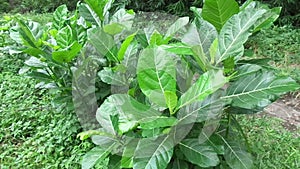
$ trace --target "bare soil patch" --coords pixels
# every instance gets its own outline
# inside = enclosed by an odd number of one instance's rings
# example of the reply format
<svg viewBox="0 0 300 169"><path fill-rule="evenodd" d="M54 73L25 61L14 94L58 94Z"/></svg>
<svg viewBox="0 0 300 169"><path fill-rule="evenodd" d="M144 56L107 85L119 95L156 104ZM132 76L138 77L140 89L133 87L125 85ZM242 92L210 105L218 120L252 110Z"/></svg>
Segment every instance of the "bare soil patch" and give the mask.
<svg viewBox="0 0 300 169"><path fill-rule="evenodd" d="M265 109L263 114L265 114L282 119L283 121L283 126L290 131L297 132L299 132L300 126L300 92L299 92L292 94L288 94L278 100L266 108ZM296 134L296 135L300 136L300 133Z"/></svg>

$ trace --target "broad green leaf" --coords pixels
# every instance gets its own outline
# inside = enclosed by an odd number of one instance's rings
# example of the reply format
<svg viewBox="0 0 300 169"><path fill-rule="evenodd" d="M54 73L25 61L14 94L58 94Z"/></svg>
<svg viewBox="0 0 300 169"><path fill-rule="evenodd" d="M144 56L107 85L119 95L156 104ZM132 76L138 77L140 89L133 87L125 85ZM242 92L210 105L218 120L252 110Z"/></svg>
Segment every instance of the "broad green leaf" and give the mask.
<svg viewBox="0 0 300 169"><path fill-rule="evenodd" d="M90 24L96 25L100 27L103 25L101 25L101 21L100 19L97 15L87 4L81 3L78 8L79 15L83 17L86 21L92 23Z"/></svg>
<svg viewBox="0 0 300 169"><path fill-rule="evenodd" d="M43 62L39 59L35 57L31 57L23 63L25 63L25 64L31 67L39 68L43 68L47 66L47 63Z"/></svg>
<svg viewBox="0 0 300 169"><path fill-rule="evenodd" d="M171 25L169 29L167 31L164 37L164 39L168 39L172 38L175 34L176 33L187 25L189 21L189 18L187 17L182 17L178 19L178 21L177 19L175 23Z"/></svg>
<svg viewBox="0 0 300 169"><path fill-rule="evenodd" d="M188 63L190 62L185 59L187 58L181 58L178 64L177 65L176 69L177 77L177 86L179 87L179 91L183 93L187 91L191 86L193 82L193 71L191 69L191 63Z"/></svg>
<svg viewBox="0 0 300 169"><path fill-rule="evenodd" d="M208 120L209 120L209 122L213 121L215 119L219 120L218 119L223 112L223 108L224 109L226 105L230 104L231 99L224 99L221 97L225 95L221 88L219 90L210 95L204 100L195 101L195 102L184 107L180 109L177 113L177 117L178 121L176 126L184 126L183 128L186 132L186 125L194 126L190 124L193 124L197 122L202 122ZM179 137L183 139L182 136L177 136ZM206 122L205 125L207 124Z"/></svg>
<svg viewBox="0 0 300 169"><path fill-rule="evenodd" d="M224 71L225 74L227 75L232 73L235 67L235 64L234 57L229 57L223 61Z"/></svg>
<svg viewBox="0 0 300 169"><path fill-rule="evenodd" d="M89 169L91 168L98 163L106 158L109 154L111 150L114 145L110 145L112 146L107 149L105 149L98 146L94 148L87 153L83 156L82 165L81 164L82 169Z"/></svg>
<svg viewBox="0 0 300 169"><path fill-rule="evenodd" d="M166 43L164 41L163 39L163 36L157 31L155 30L151 36L149 40L149 45L152 46L159 46Z"/></svg>
<svg viewBox="0 0 300 169"><path fill-rule="evenodd" d="M89 138L94 135L98 135L98 136L100 135L110 137L112 136L100 130L87 130L89 131L85 131L78 134L77 137L81 138L79 139L81 140L85 140Z"/></svg>
<svg viewBox="0 0 300 169"><path fill-rule="evenodd" d="M174 53L180 55L193 55L193 53L190 46L186 45L182 43L173 43L171 44L165 45L161 45L160 47L165 50L169 52Z"/></svg>
<svg viewBox="0 0 300 169"><path fill-rule="evenodd" d="M126 68L126 72L127 76L129 74L130 77L136 77L136 71L138 59L138 44L136 43L132 43L134 44L129 45L124 55L124 60L123 58L122 65L124 65Z"/></svg>
<svg viewBox="0 0 300 169"><path fill-rule="evenodd" d="M194 46L191 48L193 53L194 58L198 65L202 70L203 71L205 72L211 68L212 66L209 64L208 59L203 50L202 46Z"/></svg>
<svg viewBox="0 0 300 169"><path fill-rule="evenodd" d="M103 15L106 20L105 22L109 22L107 20L109 17L109 11L111 8L115 0L104 0L107 1L103 9Z"/></svg>
<svg viewBox="0 0 300 169"><path fill-rule="evenodd" d="M139 32L136 36L137 41L145 48L149 45L150 38L154 31L155 31L154 27L147 27L149 28L145 28Z"/></svg>
<svg viewBox="0 0 300 169"><path fill-rule="evenodd" d="M251 154L245 151L237 142L233 142L233 141L228 142L221 136L220 136L223 140L225 144L225 152L224 157L227 164L233 169L239 168L240 169L251 169L255 166L253 166L253 162Z"/></svg>
<svg viewBox="0 0 300 169"><path fill-rule="evenodd" d="M17 43L22 44L23 42L22 38L19 32L19 26L18 25L10 27L9 32L9 34L10 38L17 42Z"/></svg>
<svg viewBox="0 0 300 169"><path fill-rule="evenodd" d="M246 76L243 76L231 84L227 90L227 96L222 97L232 99L232 106L247 109L261 109L265 107L281 95L287 92L299 89L300 85L296 83L293 79L284 77L278 77L271 72L263 70L263 72L259 71L257 73L253 73Z"/></svg>
<svg viewBox="0 0 300 169"><path fill-rule="evenodd" d="M226 105L230 103L230 100L227 100L220 98L226 94L226 93L221 90L217 90L219 91L216 91L205 99L197 104L190 106L191 108L191 110L197 110L197 122L201 122L212 119L217 117L221 114L223 113L223 109L224 109Z"/></svg>
<svg viewBox="0 0 300 169"><path fill-rule="evenodd" d="M234 78L238 78L249 75L250 74L254 73L262 69L262 67L258 65L252 64L244 64L246 65L239 66L237 70L237 74L238 73L235 77L234 75Z"/></svg>
<svg viewBox="0 0 300 169"><path fill-rule="evenodd" d="M209 49L210 59L210 63L213 64L215 63L216 58L218 55L218 39L216 38L211 45Z"/></svg>
<svg viewBox="0 0 300 169"><path fill-rule="evenodd" d="M40 40L43 34L43 32L42 28L39 23L30 21L27 23L20 19L16 19L17 22L19 27L18 31L19 31L20 36L23 41L23 45L28 46L26 47L38 48L42 43Z"/></svg>
<svg viewBox="0 0 300 169"><path fill-rule="evenodd" d="M27 74L29 76L33 78L34 79L35 79L48 82L52 82L53 80L53 78L49 75L43 72L39 72L33 71L35 72L31 72Z"/></svg>
<svg viewBox="0 0 300 169"><path fill-rule="evenodd" d="M249 5L253 3L253 0L246 0L242 5L240 8L240 11L245 10L247 8L248 8ZM254 3L256 3L255 1Z"/></svg>
<svg viewBox="0 0 300 169"><path fill-rule="evenodd" d="M256 32L261 30L262 29L266 29L270 28L273 24L274 20L275 22L279 16L281 12L281 7L277 7L267 11L263 16L262 18L258 19L258 20L255 24L255 29L254 27L253 32Z"/></svg>
<svg viewBox="0 0 300 169"><path fill-rule="evenodd" d="M104 82L108 84L120 86L127 86L128 84L128 79L126 79L126 77L119 73L121 72L115 72L111 69L113 68L106 67L98 73L98 75L101 79Z"/></svg>
<svg viewBox="0 0 300 169"><path fill-rule="evenodd" d="M132 34L127 37L122 44L119 50L118 55L118 59L121 61L124 59L125 53L127 49L130 45L134 38L137 32L136 32Z"/></svg>
<svg viewBox="0 0 300 169"><path fill-rule="evenodd" d="M269 9L268 5L264 4L261 3L261 2L250 0L246 0L249 2L245 2L240 8L242 12L242 10L251 9L260 9L258 8L263 9Z"/></svg>
<svg viewBox="0 0 300 169"><path fill-rule="evenodd" d="M87 40L87 26L84 24L86 24L84 20L82 17L78 20L82 20L84 21L81 21L85 23L77 23L75 27L76 27L73 32L74 38L76 40L81 44L85 44Z"/></svg>
<svg viewBox="0 0 300 169"><path fill-rule="evenodd" d="M28 54L37 58L39 58L45 54L45 53L42 49L38 48L34 48L30 47L24 50L23 51L23 52Z"/></svg>
<svg viewBox="0 0 300 169"><path fill-rule="evenodd" d="M197 18L202 18L202 9L201 8L191 7L190 10L195 14L193 15Z"/></svg>
<svg viewBox="0 0 300 169"><path fill-rule="evenodd" d="M122 155L121 163L121 167L124 168L132 168L133 166L133 161L134 153L136 149L138 143L138 139L133 139L129 141L128 144L125 145L125 148Z"/></svg>
<svg viewBox="0 0 300 169"><path fill-rule="evenodd" d="M71 45L74 41L73 40L73 36L72 29L68 24L67 26L59 30L55 38L58 46L63 49Z"/></svg>
<svg viewBox="0 0 300 169"><path fill-rule="evenodd" d="M108 24L103 26L103 31L111 35L116 35L122 32L124 28L124 26L118 23L110 23L112 24Z"/></svg>
<svg viewBox="0 0 300 169"><path fill-rule="evenodd" d="M156 116L158 117L154 117L146 118L140 121L140 123L139 127L142 129L151 129L165 127L174 126L176 124L177 120L177 119L173 117L161 116Z"/></svg>
<svg viewBox="0 0 300 169"><path fill-rule="evenodd" d="M172 165L172 169L189 169L188 163L184 161L177 158L173 161Z"/></svg>
<svg viewBox="0 0 300 169"><path fill-rule="evenodd" d="M125 94L114 94L116 95L112 95L106 99L102 105L98 108L96 115L96 117L101 126L103 127L105 131L114 135L116 134L113 124L110 118L111 115L115 115L118 114L119 116L119 128L122 133L124 133L132 129L137 126L138 123L144 119L149 118L155 116L160 116L161 113L145 105L138 102L129 96Z"/></svg>
<svg viewBox="0 0 300 169"><path fill-rule="evenodd" d="M85 1L88 5L97 15L100 19L102 22L104 19L104 8L107 3L110 0L85 0Z"/></svg>
<svg viewBox="0 0 300 169"><path fill-rule="evenodd" d="M150 100L152 102L162 107L167 108L166 102L164 94L167 91L172 92L176 92L176 79L175 62L173 57L167 52L161 48L157 47L158 48L148 48L143 51L140 56L137 67L137 76L139 85L142 91Z"/></svg>
<svg viewBox="0 0 300 169"><path fill-rule="evenodd" d="M179 143L179 145L180 149L185 156L187 161L188 161L201 167L210 167L217 166L219 163L220 162L217 154L214 149L214 148L207 144L200 144L198 139L186 139Z"/></svg>
<svg viewBox="0 0 300 169"><path fill-rule="evenodd" d="M169 110L171 115L175 113L173 111L174 109L177 105L177 100L178 98L175 92L166 91L164 94L167 106L168 106Z"/></svg>
<svg viewBox="0 0 300 169"><path fill-rule="evenodd" d="M94 144L99 146L103 148L108 148L113 144L115 144L117 148L117 145L119 145L119 141L117 137L117 136L109 134L111 133L106 133L105 131L102 127L100 130L101 133L105 133L105 134L92 135L91 137L92 141Z"/></svg>
<svg viewBox="0 0 300 169"><path fill-rule="evenodd" d="M161 133L162 135L162 129L160 128L154 128L152 129L143 129L142 132L142 137L147 138L152 138L160 135Z"/></svg>
<svg viewBox="0 0 300 169"><path fill-rule="evenodd" d="M53 60L54 60L60 63L64 63L72 61L73 57L74 59L80 51L82 47L76 40L75 42L71 44L71 45L64 49L57 51L52 52L52 56Z"/></svg>
<svg viewBox="0 0 300 169"><path fill-rule="evenodd" d="M210 98L209 99L202 101L204 102L199 101L186 106L180 109L177 114L178 122L178 124L183 125L188 124L192 124L196 122L202 122L204 121L213 119L217 117L221 114L223 113L223 109L226 105L230 103L226 100L220 99L216 99L214 100Z"/></svg>
<svg viewBox="0 0 300 169"><path fill-rule="evenodd" d="M120 134L119 125L119 114L113 114L115 115L110 115L110 119L109 120L111 121L114 131L115 131L119 134L118 135Z"/></svg>
<svg viewBox="0 0 300 169"><path fill-rule="evenodd" d="M131 29L133 23L134 15L135 17L134 12L132 14L132 11L126 11L126 10L122 8L123 9L119 9L112 17L110 21L110 24L115 23L116 23L123 26L122 28L129 29L127 30Z"/></svg>
<svg viewBox="0 0 300 169"><path fill-rule="evenodd" d="M112 36L106 33L103 30L95 28L93 29L88 30L88 38L90 43L95 47L98 52L104 56L107 56L109 60L116 62L118 62L118 58L117 55L114 50L115 44L114 40Z"/></svg>
<svg viewBox="0 0 300 169"><path fill-rule="evenodd" d="M173 143L169 136L161 136L163 137L153 138L145 138L140 140L137 147L133 161L133 169L161 169L166 168L172 157L173 153Z"/></svg>
<svg viewBox="0 0 300 169"><path fill-rule="evenodd" d="M68 10L66 5L62 5L57 8L56 9L53 14L53 26L56 30L60 30L60 29L65 26L64 25L68 17Z"/></svg>
<svg viewBox="0 0 300 169"><path fill-rule="evenodd" d="M235 15L229 19L223 27L220 33L219 38L219 51L220 55L217 59L217 64L221 62L229 57L234 57L236 62L243 54L244 49L243 45L247 40L250 35L251 35L250 30L254 25L258 19L262 17L266 10L260 9L246 9Z"/></svg>
<svg viewBox="0 0 300 169"><path fill-rule="evenodd" d="M208 22L200 18L193 21L196 23L191 25L188 30L188 31L184 36L182 40L182 42L192 47L195 46L200 46L207 57L209 56L209 49L212 44L217 37L217 32L215 28Z"/></svg>
<svg viewBox="0 0 300 169"><path fill-rule="evenodd" d="M178 103L177 110L185 106L193 103L197 101L200 101L206 98L206 97L214 92L220 88L226 83L229 82L227 78L223 76L223 72L221 70L217 71L215 71L211 70L201 75L197 81L188 89L188 91L183 94L180 98Z"/></svg>
<svg viewBox="0 0 300 169"><path fill-rule="evenodd" d="M190 46L192 50L194 58L202 70L206 71L209 67L211 67L209 63L210 58L210 54L209 50L214 41L217 37L217 32L213 25L206 21L201 18L196 18L194 22L190 27L188 31L184 36L182 40L182 42Z"/></svg>
<svg viewBox="0 0 300 169"><path fill-rule="evenodd" d="M221 30L223 26L227 21L230 17L239 12L239 7L238 3L234 0L205 0L204 3L202 11L202 18L208 21L215 26L215 28L219 31Z"/></svg>
<svg viewBox="0 0 300 169"><path fill-rule="evenodd" d="M110 155L109 157L109 161L107 167L109 169L121 169L121 158L123 158L117 155Z"/></svg>
<svg viewBox="0 0 300 169"><path fill-rule="evenodd" d="M213 147L214 151L218 154L223 155L225 154L225 149L223 141L219 136L214 134L209 136L205 132L201 131L201 133L198 137L199 142L201 139L201 137L203 137L205 141L205 144L207 144L212 147ZM210 128L209 130L211 130Z"/></svg>

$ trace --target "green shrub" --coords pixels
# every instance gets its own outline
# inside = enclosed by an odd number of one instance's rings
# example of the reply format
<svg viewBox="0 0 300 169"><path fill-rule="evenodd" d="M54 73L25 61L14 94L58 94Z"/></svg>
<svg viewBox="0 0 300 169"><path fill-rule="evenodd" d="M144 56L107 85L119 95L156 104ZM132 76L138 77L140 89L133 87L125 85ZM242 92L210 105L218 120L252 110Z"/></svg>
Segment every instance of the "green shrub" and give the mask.
<svg viewBox="0 0 300 169"><path fill-rule="evenodd" d="M43 24L29 20L24 19L20 16L14 17L17 24L10 29L10 37L17 42L21 46L20 51L31 56L24 62L25 66L21 72L40 81L38 87L51 89L56 91L56 96L53 100L53 104L58 105L61 109L74 110L72 100L72 96L76 98L72 89L77 89L85 85L79 78L84 78L90 76L92 72L87 72L79 66L96 67L101 70L103 65L111 64L116 59L112 56L106 60L103 54L104 50L96 48L90 48L91 44L87 42L87 35L93 33L91 28L97 26L102 28L111 35L120 34L123 30L131 27L134 16L134 12L123 9L116 9L116 12L109 13L108 8L99 11L99 6L104 7L113 2L101 1L96 1L97 6L93 6L90 12L89 5L95 5L93 1L87 1L88 4L82 3L77 5L78 10L73 13L68 10L66 5L59 6L53 14L52 22L48 24ZM100 104L109 93L109 85L105 84L97 80L97 92L96 99ZM86 101L78 100L78 105L74 106L81 107L86 104ZM94 113L96 107L89 110ZM89 93L90 91L79 91ZM93 11L97 11L95 16ZM86 95L77 91L81 95Z"/></svg>
<svg viewBox="0 0 300 169"><path fill-rule="evenodd" d="M279 20L279 22L281 25L285 25L285 24L289 25L300 26L300 1L298 0L260 0L264 3L268 3L271 7L277 6L281 6L282 7L282 11L281 16Z"/></svg>
<svg viewBox="0 0 300 169"><path fill-rule="evenodd" d="M251 34L265 28L269 28L280 13L280 8L270 9L255 2L245 4L240 8L234 0L224 4L221 0L206 0L202 11L196 8L192 8L195 15L194 21L188 26L189 19L185 17L179 19L171 26L165 34L149 28L129 36L119 45L113 42L114 37L103 33L102 29L94 29L95 33L88 36L92 45L102 51L107 51L106 57L113 62L98 73L102 81L123 90L118 93L112 94L101 104L96 113L96 117L101 126L99 130L91 130L80 134L81 138L85 139L91 136L94 143L99 145L85 155L81 166L86 169L90 168L107 157L109 158L108 168L183 168L212 167L217 166L221 168L250 168L254 165L250 154L246 152L242 141L245 135L235 116L241 113L249 114L261 111L281 94L299 88L299 84L290 78L279 76L271 69L266 68L253 58L244 57L244 45ZM101 44L114 44L108 50ZM183 30L183 36L173 36Z"/></svg>
<svg viewBox="0 0 300 169"><path fill-rule="evenodd" d="M0 3L1 3L0 12L8 12L19 13L34 12L39 13L52 12L59 6L63 4L65 4L67 5L69 9L74 10L78 1L79 0L1 0Z"/></svg>
<svg viewBox="0 0 300 169"><path fill-rule="evenodd" d="M181 16L184 16L191 15L190 10L189 10L191 6L202 7L203 5L203 1L201 0L188 1L188 0L179 1L177 0L143 0L139 1L131 0L127 1L123 0L116 0L115 4L118 5L122 5L126 6L127 9L133 9L136 11L148 11L146 12L152 11L163 11L167 12ZM300 1L296 0L257 0L265 4L269 4L270 7L275 7L279 6L283 7L280 19L278 21L280 25L290 24L295 26L299 26L300 24ZM241 4L247 1L245 0L239 0L238 2Z"/></svg>
<svg viewBox="0 0 300 169"><path fill-rule="evenodd" d="M181 1L175 0L143 0L139 1L131 0L127 1L123 0L116 0L115 3L117 5L121 5L126 6L127 9L132 9L136 11L144 11L149 12L158 11L162 11L167 12L171 14L175 14L181 16L186 16L191 14L190 9L190 7L194 6L201 7L202 5L202 1L200 0L196 0L192 1L188 0L179 0Z"/></svg>
<svg viewBox="0 0 300 169"><path fill-rule="evenodd" d="M9 12L9 5L8 0L0 0L0 5L1 3L0 9L0 13L4 13Z"/></svg>

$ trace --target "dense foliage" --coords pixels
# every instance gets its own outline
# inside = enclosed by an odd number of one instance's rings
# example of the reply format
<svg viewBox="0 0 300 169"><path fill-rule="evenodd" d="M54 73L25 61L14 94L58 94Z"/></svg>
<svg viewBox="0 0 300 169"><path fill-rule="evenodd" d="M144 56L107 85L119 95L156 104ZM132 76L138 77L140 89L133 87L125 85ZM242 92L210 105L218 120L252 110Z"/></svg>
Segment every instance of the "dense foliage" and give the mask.
<svg viewBox="0 0 300 169"><path fill-rule="evenodd" d="M189 9L193 6L199 7L203 6L202 0L192 0L194 1L186 0L138 0L140 1L132 0L116 0L113 5L115 7L120 6L124 6L128 9L132 9L136 11L162 11L181 16L193 15L192 14ZM20 12L18 13L33 12L41 13L48 12L53 12L59 5L66 4L70 10L74 10L76 8L76 4L80 1L76 0L40 0L0 0L0 12ZM292 24L295 26L300 26L300 17L299 13L300 5L300 1L296 0L257 0L267 4L272 7L282 6L283 8L279 22L281 25L288 24ZM243 3L247 0L239 0L238 3Z"/></svg>
<svg viewBox="0 0 300 169"><path fill-rule="evenodd" d="M0 13L3 12L23 13L30 12L43 13L48 12L52 12L59 6L63 4L65 4L70 8L68 9L74 10L78 1L79 0L0 0L1 7L0 8Z"/></svg>
<svg viewBox="0 0 300 169"><path fill-rule="evenodd" d="M242 141L231 139L244 134L235 116L240 113L255 113L260 111L282 94L299 88L298 84L289 77L278 76L276 72L255 58L245 56L243 45L251 34L270 27L279 15L280 8L271 9L256 2L248 1L239 7L237 2L233 0L224 3L220 0L206 0L202 9L192 8L194 15L193 22L189 23L189 17L180 18L163 34L150 28L137 31L131 29L134 12L119 8L110 11L112 1L85 0L86 3L78 3L76 12L71 14L65 6L60 6L54 13L53 22L43 26L35 22L16 18L17 25L10 29L10 36L22 46L12 46L13 49L31 56L25 63L27 67L21 71L42 82L37 87L55 89L59 106L64 106L62 110L68 108L73 99L77 115L86 116L87 110L94 114L97 108L96 119L100 125L92 126L88 124L85 129L99 128L79 134L82 139L92 136L93 143L99 145L86 154L82 163L82 168L89 168L109 157L108 167L138 168L211 167L215 166L237 168L250 168L253 164L250 154L245 151Z"/></svg>
<svg viewBox="0 0 300 169"><path fill-rule="evenodd" d="M190 7L194 6L201 7L202 7L203 4L201 0L196 0L192 1L188 0L180 0L182 1L174 0L144 0L138 1L132 0L126 1L128 0L116 0L115 4L118 5L122 5L126 6L127 9L133 9L136 11L144 11L149 12L158 11L162 11L183 16L189 14L190 14Z"/></svg>
<svg viewBox="0 0 300 169"><path fill-rule="evenodd" d="M281 6L282 8L281 19L280 17L279 22L282 24L280 25L289 24L289 25L291 24L298 27L300 26L300 1L296 0L261 0L262 2L267 3L271 6L273 7L276 6Z"/></svg>
<svg viewBox="0 0 300 169"><path fill-rule="evenodd" d="M199 7L203 7L203 5L202 0L196 0L192 1L186 0L181 1L175 0L142 0L138 1L132 0L127 1L123 0L117 0L116 3L118 5L125 5L127 9L133 9L139 11L164 11L169 13L178 15L183 16L191 15L192 14L189 9L193 6ZM271 7L275 7L280 6L283 8L279 22L281 25L288 24L292 24L295 26L299 26L300 24L300 1L296 0L257 0L265 4L267 4ZM238 2L241 4L247 1L245 0L239 0Z"/></svg>

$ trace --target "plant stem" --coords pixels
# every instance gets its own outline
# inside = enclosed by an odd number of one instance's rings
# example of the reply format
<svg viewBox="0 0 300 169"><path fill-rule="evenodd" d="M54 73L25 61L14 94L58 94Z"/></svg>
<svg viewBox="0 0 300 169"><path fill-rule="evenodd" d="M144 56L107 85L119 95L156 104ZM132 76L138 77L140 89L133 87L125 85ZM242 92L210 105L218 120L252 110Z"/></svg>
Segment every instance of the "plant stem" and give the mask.
<svg viewBox="0 0 300 169"><path fill-rule="evenodd" d="M47 73L51 76L54 81L54 83L58 86L56 87L60 87L60 83L58 83L58 80L56 79L58 79L56 75L55 75L53 71L50 67L49 65L48 68L49 69L45 69ZM50 73L49 71L50 69Z"/></svg>
<svg viewBox="0 0 300 169"><path fill-rule="evenodd" d="M225 137L228 138L230 128L231 120L230 115L227 111L227 124Z"/></svg>
<svg viewBox="0 0 300 169"><path fill-rule="evenodd" d="M236 126L236 127L241 134L242 136L245 140L245 141L246 146L249 152L250 149L250 145L248 139L241 126L237 120L234 115L231 115L234 122L235 122Z"/></svg>

